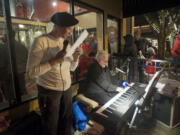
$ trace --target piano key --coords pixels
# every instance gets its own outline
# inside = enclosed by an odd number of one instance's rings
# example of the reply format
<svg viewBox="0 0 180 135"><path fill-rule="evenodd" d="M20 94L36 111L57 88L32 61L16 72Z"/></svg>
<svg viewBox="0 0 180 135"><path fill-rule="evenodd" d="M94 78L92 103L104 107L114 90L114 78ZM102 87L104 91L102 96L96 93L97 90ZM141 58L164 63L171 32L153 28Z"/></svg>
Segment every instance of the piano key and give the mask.
<svg viewBox="0 0 180 135"><path fill-rule="evenodd" d="M112 114L113 113L107 110L105 110L102 112L103 114L108 116Z"/></svg>
<svg viewBox="0 0 180 135"><path fill-rule="evenodd" d="M125 93L132 94L130 93L132 92L128 91Z"/></svg>
<svg viewBox="0 0 180 135"><path fill-rule="evenodd" d="M120 97L117 99L119 102L123 102L124 101L122 97Z"/></svg>
<svg viewBox="0 0 180 135"><path fill-rule="evenodd" d="M124 104L122 103L120 103L115 101L114 103L113 101L113 105L116 105L118 107Z"/></svg>
<svg viewBox="0 0 180 135"><path fill-rule="evenodd" d="M124 95L128 96L128 97L132 95L133 94L124 93Z"/></svg>
<svg viewBox="0 0 180 135"><path fill-rule="evenodd" d="M112 104L122 105L124 103L116 101Z"/></svg>
<svg viewBox="0 0 180 135"><path fill-rule="evenodd" d="M106 112L113 113L113 111L108 108L104 110L108 111Z"/></svg>
<svg viewBox="0 0 180 135"><path fill-rule="evenodd" d="M116 102L111 103L114 104L112 105L119 106L119 103L115 101Z"/></svg>
<svg viewBox="0 0 180 135"><path fill-rule="evenodd" d="M117 99L116 101L120 103L123 103L125 101L121 99Z"/></svg>
<svg viewBox="0 0 180 135"><path fill-rule="evenodd" d="M128 94L132 95L133 93L133 91L127 91Z"/></svg>
<svg viewBox="0 0 180 135"><path fill-rule="evenodd" d="M104 115L110 115L108 116L113 117L113 115L117 115L121 117L122 116L127 113L128 109L129 111L130 109L134 104L138 98L140 96L144 94L142 92L142 94L136 90L140 89L139 88L138 85L135 91L135 89L131 87L125 90L123 94L121 93L119 93L116 95L106 103L103 107L99 109L99 112L97 109L97 112L107 113Z"/></svg>
<svg viewBox="0 0 180 135"><path fill-rule="evenodd" d="M120 97L119 99L124 101L122 102L124 102L128 99L124 97Z"/></svg>
<svg viewBox="0 0 180 135"><path fill-rule="evenodd" d="M112 104L108 107L116 109L117 107L114 105Z"/></svg>
<svg viewBox="0 0 180 135"><path fill-rule="evenodd" d="M126 98L128 97L123 94L122 97Z"/></svg>
<svg viewBox="0 0 180 135"><path fill-rule="evenodd" d="M106 110L110 110L108 111L112 112L116 109L113 109L109 107L107 107Z"/></svg>

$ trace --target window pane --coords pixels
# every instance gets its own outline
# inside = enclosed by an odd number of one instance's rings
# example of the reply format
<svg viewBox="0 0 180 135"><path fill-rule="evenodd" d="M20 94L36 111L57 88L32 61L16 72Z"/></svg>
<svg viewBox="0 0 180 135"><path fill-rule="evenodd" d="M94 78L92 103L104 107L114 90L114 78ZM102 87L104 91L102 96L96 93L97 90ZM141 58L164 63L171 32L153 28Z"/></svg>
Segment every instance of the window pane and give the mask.
<svg viewBox="0 0 180 135"><path fill-rule="evenodd" d="M84 29L88 29L87 30L89 33L88 37L85 40L82 45L83 50L83 54L80 58L78 73L78 78L82 78L86 76L87 69L90 64L92 63L93 59L94 58L97 51L98 50L102 50L103 48L103 15L102 13L89 8L79 6L75 6L74 11L75 9L75 15L76 17L79 21L78 25L76 27L76 37L78 37Z"/></svg>
<svg viewBox="0 0 180 135"><path fill-rule="evenodd" d="M9 106L9 103L14 103L15 97L15 93L14 89L13 78L11 64L10 55L10 51L8 41L8 37L7 32L6 23L4 19L3 8L3 4L1 0L0 2L0 16L1 14L0 21L0 110L5 108Z"/></svg>
<svg viewBox="0 0 180 135"><path fill-rule="evenodd" d="M50 17L56 12L70 12L69 3L65 2L61 0L10 0L11 16L19 18L23 18L36 20L43 21L49 21Z"/></svg>
<svg viewBox="0 0 180 135"><path fill-rule="evenodd" d="M118 25L118 21L115 19L110 19L110 17L107 21L108 33L108 51L110 55L109 64L109 68L112 70L116 69L114 68L118 66L118 60L114 57L113 56L113 55L118 53L118 28L119 30Z"/></svg>
<svg viewBox="0 0 180 135"><path fill-rule="evenodd" d="M107 20L108 30L108 43L109 47L108 45L109 51L110 54L117 53L118 49L118 22L114 19L109 19Z"/></svg>
<svg viewBox="0 0 180 135"><path fill-rule="evenodd" d="M22 96L22 101L32 98L37 96L37 88L34 82L31 86L31 87L26 88L24 83L31 83L29 82L25 82L25 75L27 59L29 50L34 41L35 38L43 34L45 34L51 31L53 27L53 25L50 21L51 16L56 12L69 12L70 8L69 3L65 2L61 0L10 0L10 7L12 19L13 31L15 32L14 36L15 42L16 62L17 69L19 82L20 92Z"/></svg>

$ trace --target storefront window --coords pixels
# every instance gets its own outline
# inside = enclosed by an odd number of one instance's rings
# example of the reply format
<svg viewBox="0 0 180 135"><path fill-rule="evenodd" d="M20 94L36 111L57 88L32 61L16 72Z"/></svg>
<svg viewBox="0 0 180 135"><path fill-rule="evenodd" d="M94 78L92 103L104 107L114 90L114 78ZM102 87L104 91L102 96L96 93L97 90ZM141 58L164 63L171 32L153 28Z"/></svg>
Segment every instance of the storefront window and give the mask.
<svg viewBox="0 0 180 135"><path fill-rule="evenodd" d="M109 19L107 20L108 32L108 45L109 53L112 54L117 53L118 49L118 22L114 19Z"/></svg>
<svg viewBox="0 0 180 135"><path fill-rule="evenodd" d="M110 55L109 64L109 68L112 70L116 69L114 68L118 66L118 62L119 63L117 58L115 57L118 52L118 48L119 50L118 45L119 45L118 34L119 27L118 26L118 20L116 18L110 17L110 19L109 17L107 21L108 35L108 51Z"/></svg>
<svg viewBox="0 0 180 135"><path fill-rule="evenodd" d="M45 34L51 31L53 27L53 25L50 21L51 16L55 13L58 12L70 12L70 4L67 2L60 0L10 0L10 11L12 19L11 18L12 23L12 27L14 32L15 45L16 59L16 67L18 75L20 92L22 96L22 101L27 100L31 98L33 98L37 96L37 88L35 82L31 87L27 87L24 85L29 83L27 80L25 83L25 76L26 66L28 55L29 50L34 41L35 38L43 34Z"/></svg>
<svg viewBox="0 0 180 135"><path fill-rule="evenodd" d="M25 84L25 78L26 66L28 55L29 50L35 38L41 35L46 33L46 28L45 26L46 24L39 26L41 25L37 25L25 24L25 20L23 25L23 21L21 24L17 24L13 23L14 36L15 42L16 61L16 67L18 75L20 91L21 95L23 95L22 98L22 100L31 95L31 97L37 96L37 91L36 87L32 87L32 88L26 90ZM30 94L27 96L28 92ZM12 18L13 22L15 21Z"/></svg>
<svg viewBox="0 0 180 135"><path fill-rule="evenodd" d="M77 38L85 29L87 30L89 34L88 36L82 44L83 51L83 55L80 58L79 67L77 76L78 78L82 78L86 76L87 69L88 67L92 62L92 61L96 54L97 50L102 50L103 48L103 15L101 12L97 11L95 11L92 9L79 6L75 6L74 8L75 16L79 21L78 26L77 24L75 34Z"/></svg>
<svg viewBox="0 0 180 135"><path fill-rule="evenodd" d="M43 21L49 21L50 17L56 12L70 12L69 3L65 2L61 0L45 0L47 1L41 0L11 0L10 2L11 16L19 18L23 18L36 20Z"/></svg>
<svg viewBox="0 0 180 135"><path fill-rule="evenodd" d="M9 106L9 104L13 104L15 100L15 95L12 70L12 65L11 67L12 62L10 58L10 47L8 43L8 37L6 23L4 19L5 19L3 11L3 4L1 0L0 5L0 15L1 13L0 21L1 19L0 26L0 110L5 108Z"/></svg>

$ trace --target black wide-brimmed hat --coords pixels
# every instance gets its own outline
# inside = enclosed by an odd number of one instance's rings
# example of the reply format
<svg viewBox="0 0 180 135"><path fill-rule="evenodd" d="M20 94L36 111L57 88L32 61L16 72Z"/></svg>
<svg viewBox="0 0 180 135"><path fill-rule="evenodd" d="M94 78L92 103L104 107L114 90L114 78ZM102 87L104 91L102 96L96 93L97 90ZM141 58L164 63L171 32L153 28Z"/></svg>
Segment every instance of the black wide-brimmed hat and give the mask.
<svg viewBox="0 0 180 135"><path fill-rule="evenodd" d="M55 13L51 18L51 21L55 24L59 26L66 27L72 26L77 24L79 22L75 17L70 14L66 12L57 12L59 13Z"/></svg>

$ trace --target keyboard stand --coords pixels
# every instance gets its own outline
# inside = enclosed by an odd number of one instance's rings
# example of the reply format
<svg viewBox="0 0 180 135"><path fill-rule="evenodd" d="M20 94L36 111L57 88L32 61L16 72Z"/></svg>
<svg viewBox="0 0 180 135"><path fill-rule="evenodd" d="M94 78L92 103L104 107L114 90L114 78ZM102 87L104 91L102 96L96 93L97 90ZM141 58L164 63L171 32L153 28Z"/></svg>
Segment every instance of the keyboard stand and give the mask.
<svg viewBox="0 0 180 135"><path fill-rule="evenodd" d="M141 113L141 109L143 105L144 101L145 98L143 96L141 99L136 101L135 104L136 108L135 106L135 111L134 112L131 120L129 124L128 122L129 128L133 128L137 127L133 125L136 117L138 113Z"/></svg>
<svg viewBox="0 0 180 135"><path fill-rule="evenodd" d="M128 122L125 128L124 135L127 135L129 129L134 128L136 128L136 125L135 127L134 122L136 118L137 114L141 112L140 108L137 104L131 120L130 123ZM139 100L138 99L138 101L139 101Z"/></svg>
<svg viewBox="0 0 180 135"><path fill-rule="evenodd" d="M134 112L131 120L130 123L128 122L126 127L125 130L124 135L127 135L129 129L131 128L135 128L136 126L135 127L134 122L138 113L141 113L141 107L142 109L145 104L146 97L147 98L150 94L151 92L152 94L152 88L156 86L154 85L156 85L163 70L160 71L156 72L152 79L150 81L148 85L147 85L145 89L145 93L140 99L135 102L135 110Z"/></svg>

